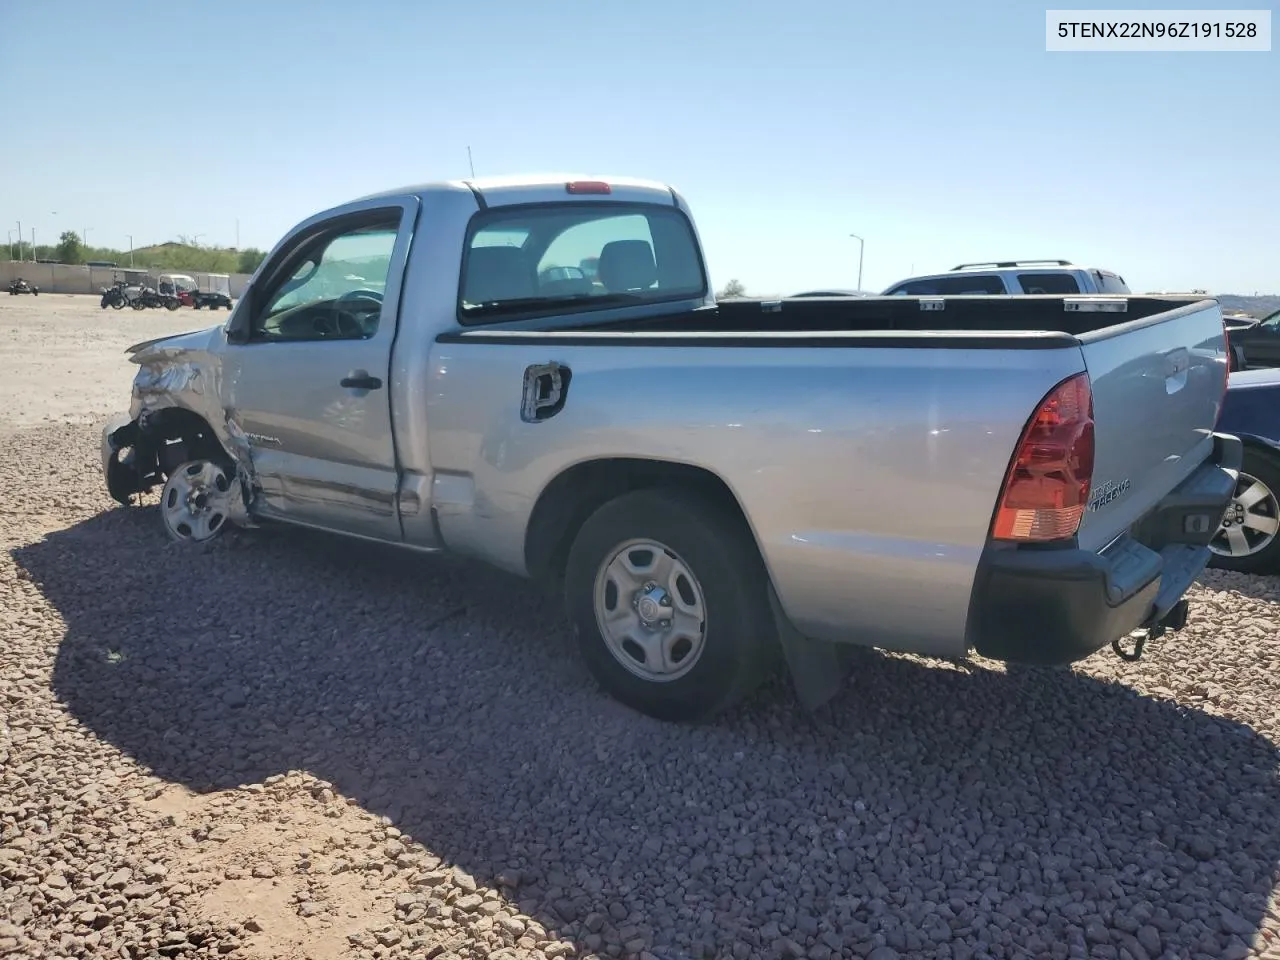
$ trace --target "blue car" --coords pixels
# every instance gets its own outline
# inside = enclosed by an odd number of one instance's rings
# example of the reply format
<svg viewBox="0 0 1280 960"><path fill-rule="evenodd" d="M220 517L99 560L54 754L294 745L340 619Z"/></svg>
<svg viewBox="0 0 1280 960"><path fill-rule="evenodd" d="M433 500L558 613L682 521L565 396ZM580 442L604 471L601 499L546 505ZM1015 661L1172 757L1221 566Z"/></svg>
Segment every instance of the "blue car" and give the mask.
<svg viewBox="0 0 1280 960"><path fill-rule="evenodd" d="M1257 369L1232 372L1217 430L1240 437L1244 443L1243 463L1234 497L1226 511L1216 537L1210 545L1213 555L1210 566L1250 573L1280 573L1280 369Z"/></svg>

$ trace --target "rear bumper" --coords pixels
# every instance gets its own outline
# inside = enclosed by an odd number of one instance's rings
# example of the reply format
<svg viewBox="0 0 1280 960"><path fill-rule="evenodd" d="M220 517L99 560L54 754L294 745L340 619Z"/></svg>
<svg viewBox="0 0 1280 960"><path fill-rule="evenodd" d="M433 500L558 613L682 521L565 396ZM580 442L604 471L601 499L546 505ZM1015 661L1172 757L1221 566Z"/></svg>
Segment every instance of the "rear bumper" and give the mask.
<svg viewBox="0 0 1280 960"><path fill-rule="evenodd" d="M1234 491L1243 448L1237 437L1216 433L1213 455L1126 534L1098 553L1071 548L988 547L980 564L969 615L968 644L980 654L994 659L1028 664L1055 665L1079 660L1137 629L1154 625L1167 616L1205 567L1210 557L1208 546Z"/></svg>

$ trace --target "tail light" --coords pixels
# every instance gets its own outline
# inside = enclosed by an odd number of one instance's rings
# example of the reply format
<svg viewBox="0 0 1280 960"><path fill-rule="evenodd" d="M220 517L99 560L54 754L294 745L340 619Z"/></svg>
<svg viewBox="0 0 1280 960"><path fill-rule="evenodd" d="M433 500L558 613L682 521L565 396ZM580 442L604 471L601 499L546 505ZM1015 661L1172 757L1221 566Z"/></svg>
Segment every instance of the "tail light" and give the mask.
<svg viewBox="0 0 1280 960"><path fill-rule="evenodd" d="M611 194L611 185L604 181L571 181L566 184L566 192L570 194L582 195L585 194Z"/></svg>
<svg viewBox="0 0 1280 960"><path fill-rule="evenodd" d="M1067 539L1076 534L1087 503L1094 465L1094 426L1092 397L1088 374L1082 373L1061 382L1045 397L1025 427L1007 473L992 527L993 539L1018 542L1044 542Z"/></svg>

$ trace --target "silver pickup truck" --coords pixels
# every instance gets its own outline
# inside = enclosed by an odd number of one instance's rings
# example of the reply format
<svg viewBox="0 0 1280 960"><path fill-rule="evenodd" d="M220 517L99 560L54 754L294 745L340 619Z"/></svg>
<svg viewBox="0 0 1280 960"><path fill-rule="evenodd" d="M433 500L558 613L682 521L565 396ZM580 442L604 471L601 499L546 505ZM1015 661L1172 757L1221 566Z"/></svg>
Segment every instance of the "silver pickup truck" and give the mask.
<svg viewBox="0 0 1280 960"><path fill-rule="evenodd" d="M677 191L648 181L544 179L455 181L374 195L316 215L295 227L267 257L223 326L135 345L132 409L107 425L102 442L106 485L118 502L161 486L160 516L173 539L204 542L232 524L289 523L421 550L453 550L555 587L595 678L619 700L661 719L706 719L739 700L775 667L787 665L805 704L821 703L839 684L851 644L957 659L970 653L1030 664L1066 664L1133 636L1137 642L1186 622L1185 591L1207 563L1210 542L1234 489L1240 441L1214 432L1228 377L1222 316L1215 302L1194 297L914 297L715 301L689 208Z"/></svg>

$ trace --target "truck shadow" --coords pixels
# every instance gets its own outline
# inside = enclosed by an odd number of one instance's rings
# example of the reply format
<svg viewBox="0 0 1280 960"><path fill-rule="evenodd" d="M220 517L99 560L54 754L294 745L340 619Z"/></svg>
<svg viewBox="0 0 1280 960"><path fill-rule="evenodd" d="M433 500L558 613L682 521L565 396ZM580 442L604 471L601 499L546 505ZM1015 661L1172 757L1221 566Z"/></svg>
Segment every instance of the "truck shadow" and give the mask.
<svg viewBox="0 0 1280 960"><path fill-rule="evenodd" d="M941 917L913 912L917 902L947 903L964 935L1007 936L1031 952L1080 937L1091 918L1113 928L1116 945L1149 920L1161 935L1165 956L1223 955L1230 938L1261 927L1280 856L1280 802L1276 746L1247 727L1073 673L949 668L868 653L844 693L816 719L804 715L782 683L716 724L694 729L661 724L628 712L596 690L574 653L557 606L517 580L470 563L381 549L294 531L233 534L202 550L168 545L150 508L113 510L14 551L15 559L68 625L54 667L54 691L82 724L167 780L209 792L304 768L483 881L515 867L524 879L515 900L538 900L541 921L585 950L583 917L619 901L670 955L728 954L735 938L769 949L770 919L796 926L774 903L774 888L803 887L820 930L836 930L851 950L866 950L880 931L911 955L930 955ZM1205 915L1196 893L1211 889L1228 917Z"/></svg>

